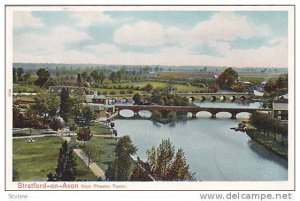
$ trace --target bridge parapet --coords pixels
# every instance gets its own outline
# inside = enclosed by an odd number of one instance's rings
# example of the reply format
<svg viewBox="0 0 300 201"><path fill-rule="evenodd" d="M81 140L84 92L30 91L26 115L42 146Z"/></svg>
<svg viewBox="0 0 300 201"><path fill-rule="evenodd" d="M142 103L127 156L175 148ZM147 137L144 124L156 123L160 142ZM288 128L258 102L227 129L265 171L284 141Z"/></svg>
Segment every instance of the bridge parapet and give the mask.
<svg viewBox="0 0 300 201"><path fill-rule="evenodd" d="M122 110L130 110L134 112L135 116L137 116L139 111L145 110L152 111L156 110L161 111L168 111L183 112L187 112L191 113L194 118L198 112L203 112L201 111L209 112L212 116L212 118L216 118L216 115L221 112L227 112L231 114L231 119L235 119L237 114L244 112L246 112L252 114L255 112L260 111L270 111L269 109L255 108L211 108L207 107L187 106L170 106L150 105L116 105L115 107L119 112Z"/></svg>

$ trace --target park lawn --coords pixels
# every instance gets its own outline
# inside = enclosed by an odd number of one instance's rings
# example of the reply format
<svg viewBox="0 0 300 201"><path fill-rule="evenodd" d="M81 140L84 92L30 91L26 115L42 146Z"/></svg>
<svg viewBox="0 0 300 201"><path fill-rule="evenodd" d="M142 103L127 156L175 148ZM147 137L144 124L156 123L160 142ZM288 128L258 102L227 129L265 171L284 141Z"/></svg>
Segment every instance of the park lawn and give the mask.
<svg viewBox="0 0 300 201"><path fill-rule="evenodd" d="M37 86L33 85L25 85L13 84L13 92L16 93L22 92L25 93L36 93L40 92L41 88Z"/></svg>
<svg viewBox="0 0 300 201"><path fill-rule="evenodd" d="M19 130L14 130L13 133L14 136L31 135L37 135L50 134L56 134L56 132L51 129L36 129L32 128L31 130L31 134L30 133L30 128L23 128Z"/></svg>
<svg viewBox="0 0 300 201"><path fill-rule="evenodd" d="M104 125L101 123L92 123L94 124L90 126L91 131L92 135L110 135L109 131L108 133L108 128Z"/></svg>
<svg viewBox="0 0 300 201"><path fill-rule="evenodd" d="M116 138L100 136L93 136L90 140L85 143L81 142L78 143L80 148L86 153L88 153L89 148L90 149L91 155L91 159L105 172L108 167L109 163L114 161L115 159L115 152Z"/></svg>
<svg viewBox="0 0 300 201"><path fill-rule="evenodd" d="M54 173L57 164L57 160L59 155L59 150L63 141L60 137L44 137L42 138L37 138L34 143L27 143L25 139L13 139L13 167L18 176L16 180L23 181L43 181L47 180L47 174L51 172ZM78 174L77 177L78 180L92 180L96 178L86 165L76 156Z"/></svg>

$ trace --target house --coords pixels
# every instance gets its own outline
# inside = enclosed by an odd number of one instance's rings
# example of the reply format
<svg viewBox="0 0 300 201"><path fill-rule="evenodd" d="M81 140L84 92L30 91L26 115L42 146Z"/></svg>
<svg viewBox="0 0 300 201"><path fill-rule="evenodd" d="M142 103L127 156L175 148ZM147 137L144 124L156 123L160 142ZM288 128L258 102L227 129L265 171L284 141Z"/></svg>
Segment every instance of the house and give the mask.
<svg viewBox="0 0 300 201"><path fill-rule="evenodd" d="M275 119L276 118L277 118L281 120L288 120L288 94L286 94L281 96L280 96L275 99L272 105L272 113Z"/></svg>
<svg viewBox="0 0 300 201"><path fill-rule="evenodd" d="M95 113L97 118L100 117L106 117L106 110L103 106L105 105L101 104L88 103L87 106L89 106L91 110Z"/></svg>
<svg viewBox="0 0 300 201"><path fill-rule="evenodd" d="M87 103L86 105L90 107L96 115L98 117L96 118L101 117L106 117L107 114L111 114L115 113L115 106L113 105L107 105L95 103Z"/></svg>
<svg viewBox="0 0 300 201"><path fill-rule="evenodd" d="M87 99L85 100L88 102L92 101L90 102L98 104L108 105L108 98L106 96L102 95L97 95L97 92L95 92L94 95L88 95ZM92 96L94 97L91 97Z"/></svg>

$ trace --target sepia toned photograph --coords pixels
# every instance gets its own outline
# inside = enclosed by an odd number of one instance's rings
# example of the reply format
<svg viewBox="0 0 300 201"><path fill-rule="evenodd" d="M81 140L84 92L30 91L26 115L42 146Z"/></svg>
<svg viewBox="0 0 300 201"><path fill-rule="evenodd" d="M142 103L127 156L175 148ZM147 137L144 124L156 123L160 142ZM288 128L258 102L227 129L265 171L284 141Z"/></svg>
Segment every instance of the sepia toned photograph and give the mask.
<svg viewBox="0 0 300 201"><path fill-rule="evenodd" d="M6 6L6 85L10 95L6 97L6 189L14 190L235 190L251 189L258 190L294 190L294 70L294 6Z"/></svg>

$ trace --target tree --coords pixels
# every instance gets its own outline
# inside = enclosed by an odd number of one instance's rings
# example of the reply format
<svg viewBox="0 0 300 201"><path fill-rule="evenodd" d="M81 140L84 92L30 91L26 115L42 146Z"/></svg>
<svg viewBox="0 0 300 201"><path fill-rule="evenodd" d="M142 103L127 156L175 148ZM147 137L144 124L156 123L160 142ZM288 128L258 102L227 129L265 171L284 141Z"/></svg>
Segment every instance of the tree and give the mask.
<svg viewBox="0 0 300 201"><path fill-rule="evenodd" d="M28 81L30 79L31 75L31 74L32 73L28 72L23 76L23 80L26 81Z"/></svg>
<svg viewBox="0 0 300 201"><path fill-rule="evenodd" d="M111 83L116 83L117 79L117 76L115 72L112 72L109 77L109 79L113 82Z"/></svg>
<svg viewBox="0 0 300 201"><path fill-rule="evenodd" d="M22 76L24 72L24 69L20 67L21 68L17 68L17 72L16 72L18 80L18 81L22 81L22 79L23 81Z"/></svg>
<svg viewBox="0 0 300 201"><path fill-rule="evenodd" d="M60 116L65 120L63 121L68 122L69 116L70 116L71 108L71 101L69 93L69 90L65 88L62 88L60 96Z"/></svg>
<svg viewBox="0 0 300 201"><path fill-rule="evenodd" d="M175 156L175 149L169 139L167 140L162 140L162 142L158 148L153 147L146 152L148 157L147 162L150 168L150 174L158 181L183 181L194 180L194 174L189 171L189 166L186 161L183 150L179 149Z"/></svg>
<svg viewBox="0 0 300 201"><path fill-rule="evenodd" d="M77 96L72 96L74 97L70 97L71 105L71 111L70 109L71 114L75 116L75 120L77 120L79 116L81 116L82 115L83 105L81 97Z"/></svg>
<svg viewBox="0 0 300 201"><path fill-rule="evenodd" d="M90 75L93 79L96 84L100 83L99 82L100 76L98 72L99 71L93 70Z"/></svg>
<svg viewBox="0 0 300 201"><path fill-rule="evenodd" d="M83 112L82 113L85 120L86 124L89 124L91 121L92 120L96 118L96 116L93 110L88 106L84 106L83 108Z"/></svg>
<svg viewBox="0 0 300 201"><path fill-rule="evenodd" d="M145 91L149 93L153 88L153 87L149 82L148 84L141 88L141 90Z"/></svg>
<svg viewBox="0 0 300 201"><path fill-rule="evenodd" d="M52 117L51 123L50 121L49 127L55 131L59 130L57 129L62 129L63 128L63 124L61 122L58 118L54 117L53 119Z"/></svg>
<svg viewBox="0 0 300 201"><path fill-rule="evenodd" d="M133 97L133 100L135 105L139 105L141 102L141 95L139 93L135 93Z"/></svg>
<svg viewBox="0 0 300 201"><path fill-rule="evenodd" d="M107 170L105 174L108 181L126 181L130 180L130 176L132 163L131 155L136 153L137 149L132 143L132 142L129 136L122 136L118 141L116 147L116 159L114 163L111 163Z"/></svg>
<svg viewBox="0 0 300 201"><path fill-rule="evenodd" d="M155 121L159 121L163 118L161 112L160 112L157 110L153 110L151 115L151 119Z"/></svg>
<svg viewBox="0 0 300 201"><path fill-rule="evenodd" d="M48 117L52 117L56 115L60 107L59 108L60 101L59 97L53 92L52 91L46 92L48 91L44 91L34 97L35 103L32 107L33 111L37 114L41 116L44 116L44 118Z"/></svg>
<svg viewBox="0 0 300 201"><path fill-rule="evenodd" d="M120 69L122 70L118 70L116 73L116 78L119 83L120 83L123 77L124 73L124 69Z"/></svg>
<svg viewBox="0 0 300 201"><path fill-rule="evenodd" d="M43 87L47 81L48 81L50 77L50 73L46 70L44 68L40 68L37 72L38 79L33 83L38 86Z"/></svg>
<svg viewBox="0 0 300 201"><path fill-rule="evenodd" d="M99 80L102 85L105 79L105 74L103 70L101 70L99 74Z"/></svg>
<svg viewBox="0 0 300 201"><path fill-rule="evenodd" d="M93 135L92 136L90 128L86 127L82 127L84 128L80 128L78 131L77 136L77 140L82 141L84 141L84 145L85 147L85 142L90 140L91 139Z"/></svg>
<svg viewBox="0 0 300 201"><path fill-rule="evenodd" d="M59 78L61 73L59 68L60 67L56 66L55 73L56 77Z"/></svg>
<svg viewBox="0 0 300 201"><path fill-rule="evenodd" d="M208 89L212 90L214 93L218 91L219 90L219 86L215 83L211 83L208 87Z"/></svg>
<svg viewBox="0 0 300 201"><path fill-rule="evenodd" d="M55 174L50 173L46 176L48 177L48 181L75 181L76 179L76 174L77 170L76 168L77 164L76 163L76 159L73 153L73 149L68 145L67 141L65 141L60 149L57 167L55 170Z"/></svg>
<svg viewBox="0 0 300 201"><path fill-rule="evenodd" d="M232 87L237 81L239 76L237 72L230 67L228 68L226 68L219 76L217 80L217 83L221 89L232 89Z"/></svg>

